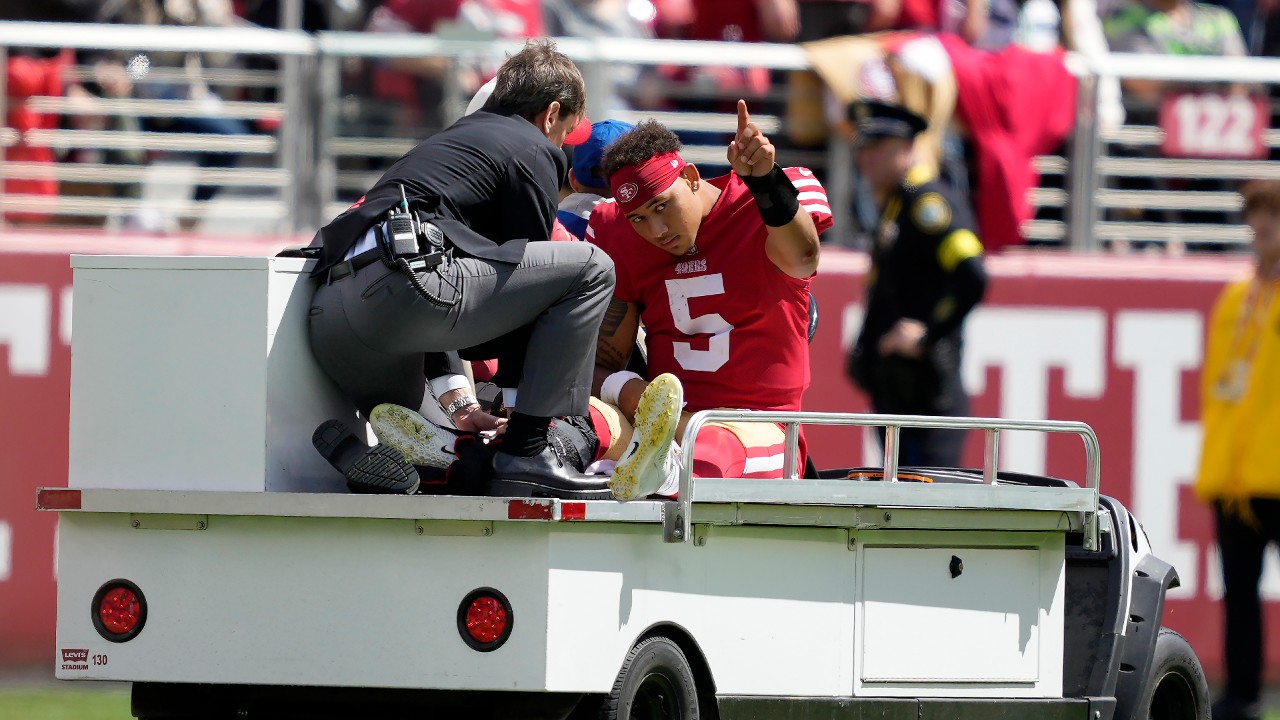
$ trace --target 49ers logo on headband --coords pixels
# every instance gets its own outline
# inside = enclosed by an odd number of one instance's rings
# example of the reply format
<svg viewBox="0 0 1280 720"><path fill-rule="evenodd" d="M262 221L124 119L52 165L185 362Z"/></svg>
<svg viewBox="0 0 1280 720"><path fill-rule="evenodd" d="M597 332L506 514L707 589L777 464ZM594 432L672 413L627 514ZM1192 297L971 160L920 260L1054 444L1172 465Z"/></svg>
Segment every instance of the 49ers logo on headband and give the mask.
<svg viewBox="0 0 1280 720"><path fill-rule="evenodd" d="M624 214L634 212L657 196L672 187L679 178L687 163L676 153L663 153L654 156L643 162L623 167L612 173L610 179L615 199Z"/></svg>

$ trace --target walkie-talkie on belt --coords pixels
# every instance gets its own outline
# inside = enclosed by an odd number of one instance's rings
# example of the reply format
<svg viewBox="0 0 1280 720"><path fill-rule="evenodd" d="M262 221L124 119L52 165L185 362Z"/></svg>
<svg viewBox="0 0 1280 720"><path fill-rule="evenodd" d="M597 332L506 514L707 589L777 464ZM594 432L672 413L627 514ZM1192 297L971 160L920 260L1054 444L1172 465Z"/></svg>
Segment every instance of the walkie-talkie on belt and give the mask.
<svg viewBox="0 0 1280 720"><path fill-rule="evenodd" d="M420 254L418 250L417 239L418 230L416 220L410 211L404 186L400 185L402 200L398 206L393 207L388 216L388 228L391 239L390 248L393 259L404 258L415 258Z"/></svg>
<svg viewBox="0 0 1280 720"><path fill-rule="evenodd" d="M440 265L444 258L444 234L434 224L427 222L420 222L410 210L404 186L400 185L402 200L398 206L392 208L388 218L388 227L391 238L391 252L394 259L404 258L414 271L430 270Z"/></svg>
<svg viewBox="0 0 1280 720"><path fill-rule="evenodd" d="M451 307L458 302L457 298L445 300L426 288L417 273L434 270L445 261L444 233L431 222L420 222L410 210L404 186L400 185L402 202L389 212L387 223L392 264L405 273L414 289L426 300L440 307Z"/></svg>

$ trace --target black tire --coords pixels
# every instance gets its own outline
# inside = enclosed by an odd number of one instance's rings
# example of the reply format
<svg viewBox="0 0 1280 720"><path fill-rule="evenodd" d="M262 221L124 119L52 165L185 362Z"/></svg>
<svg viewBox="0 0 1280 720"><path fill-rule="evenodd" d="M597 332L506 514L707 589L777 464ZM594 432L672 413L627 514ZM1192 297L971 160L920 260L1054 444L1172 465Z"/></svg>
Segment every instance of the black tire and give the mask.
<svg viewBox="0 0 1280 720"><path fill-rule="evenodd" d="M1152 670L1142 697L1133 716L1134 720L1210 720L1211 715L1210 694L1201 664L1188 642L1178 633L1167 628L1161 628L1157 638L1151 665Z"/></svg>
<svg viewBox="0 0 1280 720"><path fill-rule="evenodd" d="M613 687L600 712L600 720L697 720L700 716L695 680L691 666L679 647L667 637L656 636L643 639L628 653Z"/></svg>

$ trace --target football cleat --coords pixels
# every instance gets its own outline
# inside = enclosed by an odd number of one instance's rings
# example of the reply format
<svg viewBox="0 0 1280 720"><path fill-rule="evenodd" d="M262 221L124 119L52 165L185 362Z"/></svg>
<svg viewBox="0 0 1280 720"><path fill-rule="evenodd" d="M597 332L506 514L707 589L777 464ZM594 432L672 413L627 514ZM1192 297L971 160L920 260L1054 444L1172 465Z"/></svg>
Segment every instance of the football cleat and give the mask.
<svg viewBox="0 0 1280 720"><path fill-rule="evenodd" d="M456 430L435 425L416 412L405 407L392 404L380 404L371 411L369 421L380 442L400 451L408 462L416 466L447 468L457 457L454 451L454 446L459 434Z"/></svg>
<svg viewBox="0 0 1280 720"><path fill-rule="evenodd" d="M634 417L634 431L630 444L618 462L609 481L609 487L617 500L628 501L654 494L668 482L669 470L667 461L683 407L682 388L678 379L669 373L664 373L653 379L640 398Z"/></svg>

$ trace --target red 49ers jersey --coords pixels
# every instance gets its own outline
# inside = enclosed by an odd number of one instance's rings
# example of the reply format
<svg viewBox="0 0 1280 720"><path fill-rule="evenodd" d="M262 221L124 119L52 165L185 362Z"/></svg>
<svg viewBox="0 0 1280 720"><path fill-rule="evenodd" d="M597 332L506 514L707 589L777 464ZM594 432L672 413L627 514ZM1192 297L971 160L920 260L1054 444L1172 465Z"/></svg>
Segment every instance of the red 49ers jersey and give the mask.
<svg viewBox="0 0 1280 720"><path fill-rule="evenodd" d="M799 410L810 376L807 336L810 278L795 279L778 270L766 255L767 226L763 223L753 197L735 173L706 180L723 191L709 215L701 223L696 242L697 254L677 257L649 243L638 234L613 201L597 205L590 219L586 238L606 251L616 263L615 298L639 304L646 335L650 376L668 371L681 379L688 411L723 407L765 410ZM801 207L811 215L820 234L833 224L825 189L807 168L788 168L784 171L797 187Z"/></svg>

